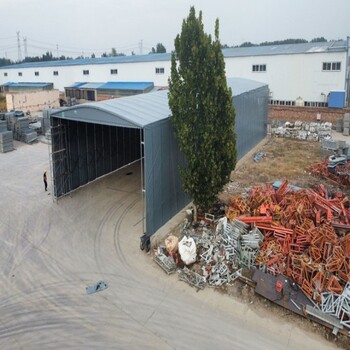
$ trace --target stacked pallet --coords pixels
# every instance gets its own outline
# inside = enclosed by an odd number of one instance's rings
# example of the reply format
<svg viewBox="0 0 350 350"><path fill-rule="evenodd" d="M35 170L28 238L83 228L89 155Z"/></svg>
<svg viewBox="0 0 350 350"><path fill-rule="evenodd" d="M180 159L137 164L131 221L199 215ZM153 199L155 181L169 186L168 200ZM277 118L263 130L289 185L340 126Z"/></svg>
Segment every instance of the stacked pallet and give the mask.
<svg viewBox="0 0 350 350"><path fill-rule="evenodd" d="M349 136L350 132L350 113L346 113L344 114L343 129L343 135L345 136Z"/></svg>
<svg viewBox="0 0 350 350"><path fill-rule="evenodd" d="M31 128L29 126L29 119L26 117L18 117L15 123L14 130L14 136L16 140L22 141L26 143L30 143L37 139L37 132Z"/></svg>
<svg viewBox="0 0 350 350"><path fill-rule="evenodd" d="M0 121L0 152L5 153L13 150L13 136L12 132L7 130L7 122L5 121Z"/></svg>

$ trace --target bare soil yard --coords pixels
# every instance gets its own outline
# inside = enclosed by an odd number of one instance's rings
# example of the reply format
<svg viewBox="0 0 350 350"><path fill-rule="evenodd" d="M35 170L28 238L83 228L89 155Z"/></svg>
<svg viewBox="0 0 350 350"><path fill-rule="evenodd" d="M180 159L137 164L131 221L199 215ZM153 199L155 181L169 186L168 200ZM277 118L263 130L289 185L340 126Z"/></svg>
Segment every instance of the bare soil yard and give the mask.
<svg viewBox="0 0 350 350"><path fill-rule="evenodd" d="M323 180L311 176L308 169L314 163L322 161L330 154L321 150L320 143L293 139L281 138L269 138L262 142L261 144L239 161L231 176L231 182L226 186L225 191L220 198L225 201L231 194L244 192L244 189L256 185L267 183L272 183L278 180L282 181L286 179L293 185L301 187L314 187L321 183L333 189L333 185ZM258 161L254 161L253 156L261 151L263 155Z"/></svg>

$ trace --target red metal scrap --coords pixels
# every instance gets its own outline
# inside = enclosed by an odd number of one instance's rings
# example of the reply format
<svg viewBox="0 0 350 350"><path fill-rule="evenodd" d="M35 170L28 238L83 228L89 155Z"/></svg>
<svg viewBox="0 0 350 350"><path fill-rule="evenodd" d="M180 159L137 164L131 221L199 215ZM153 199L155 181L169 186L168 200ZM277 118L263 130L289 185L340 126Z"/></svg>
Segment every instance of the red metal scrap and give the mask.
<svg viewBox="0 0 350 350"><path fill-rule="evenodd" d="M325 289L326 291L334 293L338 295L342 294L343 290L343 288L340 284L337 278L333 275L329 278L329 279L325 287Z"/></svg>
<svg viewBox="0 0 350 350"><path fill-rule="evenodd" d="M237 219L245 223L259 223L272 222L272 217L270 216L259 216L253 217L249 216L243 217L242 216Z"/></svg>
<svg viewBox="0 0 350 350"><path fill-rule="evenodd" d="M231 201L232 205L226 213L233 215L240 212L239 220L257 227L263 234L264 240L260 246L256 261L257 266L265 265L267 272L274 274L282 274L292 278L300 285L309 298L313 298L316 302L320 302L320 293L325 290L339 291L350 279L350 233L340 239L337 235L335 230L339 228L350 232L350 219L349 200L341 193L337 193L332 199L325 186L318 186L318 192L311 190L292 191L285 180L276 192L271 186L257 186L252 189L248 201L243 202L243 197ZM247 210L248 206L250 211L246 213L240 211Z"/></svg>

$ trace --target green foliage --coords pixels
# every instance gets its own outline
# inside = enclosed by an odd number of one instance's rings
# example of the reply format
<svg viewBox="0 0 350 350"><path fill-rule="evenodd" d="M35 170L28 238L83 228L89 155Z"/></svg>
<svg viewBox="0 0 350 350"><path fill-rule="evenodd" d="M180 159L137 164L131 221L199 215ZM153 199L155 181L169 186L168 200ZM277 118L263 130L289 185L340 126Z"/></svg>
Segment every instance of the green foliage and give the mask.
<svg viewBox="0 0 350 350"><path fill-rule="evenodd" d="M316 42L327 42L327 38L326 40L323 36L321 37L317 37L313 39L310 41L311 43Z"/></svg>
<svg viewBox="0 0 350 350"><path fill-rule="evenodd" d="M0 58L0 66L6 66L12 64L12 61L10 59L4 58Z"/></svg>
<svg viewBox="0 0 350 350"><path fill-rule="evenodd" d="M261 43L260 46L280 45L288 44L292 44L307 43L308 41L304 39L286 39L284 40L280 40L268 42L268 41Z"/></svg>
<svg viewBox="0 0 350 350"><path fill-rule="evenodd" d="M257 46L257 44L254 44L250 42L246 42L242 43L239 47L250 47Z"/></svg>
<svg viewBox="0 0 350 350"><path fill-rule="evenodd" d="M166 49L162 43L158 43L156 46L156 50L153 46L151 52L149 53L166 53Z"/></svg>
<svg viewBox="0 0 350 350"><path fill-rule="evenodd" d="M112 57L125 56L125 54L123 53L118 53L115 48L112 48L110 53L108 53L104 52L101 56L102 57Z"/></svg>
<svg viewBox="0 0 350 350"><path fill-rule="evenodd" d="M224 60L219 39L219 23L217 19L215 27L215 42L204 32L202 20L202 12L196 19L195 8L191 7L188 18L183 21L181 35L177 35L175 42L175 50L172 54L171 69L171 77L169 81L169 105L172 113L171 120L181 150L186 159L186 165L180 169L181 177L185 192L191 196L195 204L204 209L209 208L215 200L217 195L228 181L231 172L234 168L236 163L236 140L234 130L234 122L235 114L232 102L232 91L227 86Z"/></svg>

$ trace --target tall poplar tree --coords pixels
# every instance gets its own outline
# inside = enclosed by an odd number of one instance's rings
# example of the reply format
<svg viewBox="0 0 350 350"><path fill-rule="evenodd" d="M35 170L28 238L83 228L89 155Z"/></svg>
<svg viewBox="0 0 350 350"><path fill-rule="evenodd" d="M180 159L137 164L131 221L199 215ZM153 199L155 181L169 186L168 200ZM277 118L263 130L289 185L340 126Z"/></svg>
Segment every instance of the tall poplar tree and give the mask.
<svg viewBox="0 0 350 350"><path fill-rule="evenodd" d="M234 129L235 112L232 103L232 91L227 85L224 60L219 39L219 21L216 19L215 30L215 38L213 42L210 35L204 32L201 11L196 18L195 8L191 7L188 18L183 21L181 34L175 38L175 49L172 54L171 69L171 76L169 80L169 105L172 113L171 120L181 150L186 161L180 172L185 192L191 196L195 205L203 209L209 209L216 199L217 195L228 181L231 173L236 163L236 139Z"/></svg>

